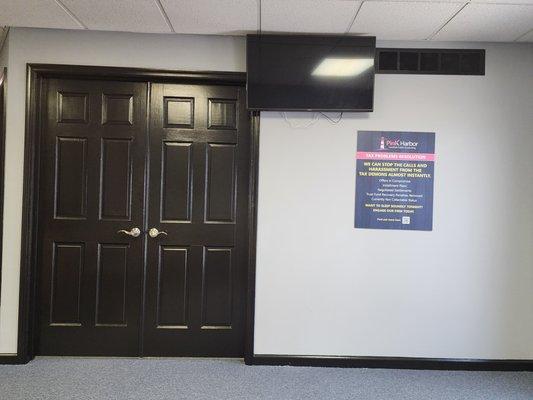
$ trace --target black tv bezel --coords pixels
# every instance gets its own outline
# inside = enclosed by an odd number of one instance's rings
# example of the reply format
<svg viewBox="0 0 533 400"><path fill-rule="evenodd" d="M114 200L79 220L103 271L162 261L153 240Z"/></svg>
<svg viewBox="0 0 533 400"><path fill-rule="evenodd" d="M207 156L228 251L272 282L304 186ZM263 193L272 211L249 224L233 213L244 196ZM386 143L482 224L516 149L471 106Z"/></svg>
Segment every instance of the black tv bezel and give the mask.
<svg viewBox="0 0 533 400"><path fill-rule="evenodd" d="M249 111L284 111L307 112L373 112L374 108L374 92L376 69L376 62L374 62L373 68L372 83L371 108L297 108L275 107L251 107L249 103L248 89L249 87L249 72L250 60L249 53L250 39L266 38L271 37L283 38L297 42L308 40L315 44L317 40L323 39L328 41L332 39L346 40L355 39L360 41L360 46L368 46L374 49L373 54L375 54L376 44L376 36L370 36L336 35L318 35L306 34L302 35L262 34L248 34L246 37L246 87L247 92L246 101L246 106Z"/></svg>

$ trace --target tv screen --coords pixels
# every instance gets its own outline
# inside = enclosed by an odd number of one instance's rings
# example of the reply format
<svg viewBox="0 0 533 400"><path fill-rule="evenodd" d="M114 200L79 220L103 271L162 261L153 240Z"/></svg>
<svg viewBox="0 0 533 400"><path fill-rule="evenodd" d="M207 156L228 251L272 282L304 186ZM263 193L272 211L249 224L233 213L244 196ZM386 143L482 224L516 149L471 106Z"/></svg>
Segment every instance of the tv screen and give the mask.
<svg viewBox="0 0 533 400"><path fill-rule="evenodd" d="M361 111L373 111L373 102L375 37L291 35L247 35L247 94L248 108L252 110Z"/></svg>

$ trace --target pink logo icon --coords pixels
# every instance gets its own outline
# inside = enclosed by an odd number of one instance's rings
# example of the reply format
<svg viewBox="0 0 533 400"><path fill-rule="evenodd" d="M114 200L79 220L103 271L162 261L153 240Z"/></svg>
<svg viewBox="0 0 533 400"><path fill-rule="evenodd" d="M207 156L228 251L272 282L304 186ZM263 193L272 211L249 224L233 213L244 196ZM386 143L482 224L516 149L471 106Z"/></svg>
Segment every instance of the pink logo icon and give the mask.
<svg viewBox="0 0 533 400"><path fill-rule="evenodd" d="M386 138L382 137L381 136L380 147L379 149L381 150L385 150L385 139Z"/></svg>

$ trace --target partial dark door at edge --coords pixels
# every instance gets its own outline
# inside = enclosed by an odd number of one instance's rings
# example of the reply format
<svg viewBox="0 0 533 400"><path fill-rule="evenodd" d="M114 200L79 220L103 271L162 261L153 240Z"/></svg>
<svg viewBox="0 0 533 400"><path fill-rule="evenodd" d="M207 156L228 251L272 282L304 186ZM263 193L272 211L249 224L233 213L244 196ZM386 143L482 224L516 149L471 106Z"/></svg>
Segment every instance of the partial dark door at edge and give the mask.
<svg viewBox="0 0 533 400"><path fill-rule="evenodd" d="M151 84L150 112L147 116L148 83L49 79L45 81L41 151L39 221L39 330L36 354L47 355L155 356L239 356L243 355L249 158L249 119L245 111L244 87L161 84Z"/></svg>

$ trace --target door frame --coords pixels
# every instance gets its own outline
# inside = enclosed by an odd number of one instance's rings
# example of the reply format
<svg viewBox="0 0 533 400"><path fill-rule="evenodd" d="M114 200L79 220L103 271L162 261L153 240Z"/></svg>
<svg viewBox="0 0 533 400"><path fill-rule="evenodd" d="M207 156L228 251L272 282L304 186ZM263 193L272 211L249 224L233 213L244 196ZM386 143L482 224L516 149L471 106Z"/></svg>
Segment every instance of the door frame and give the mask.
<svg viewBox="0 0 533 400"><path fill-rule="evenodd" d="M246 86L246 72L223 72L201 71L195 72L113 67L88 66L53 64L27 64L26 113L24 164L23 209L19 301L19 316L17 354L13 362L23 364L29 362L35 357L35 345L37 326L37 291L38 217L37 219L40 166L40 157L39 138L41 134L41 120L43 101L42 80L49 78L66 78L102 80L168 83L189 83L240 86ZM255 273L258 163L259 153L259 112L250 112L250 159L248 203L248 241L247 286L245 296L245 341L243 345L245 362L251 365L253 358L255 291ZM149 99L150 85L147 92Z"/></svg>
<svg viewBox="0 0 533 400"><path fill-rule="evenodd" d="M3 217L4 195L4 182L5 160L5 147L6 125L6 110L7 88L7 68L0 68L0 297L1 299L2 285L2 254L3 232Z"/></svg>

